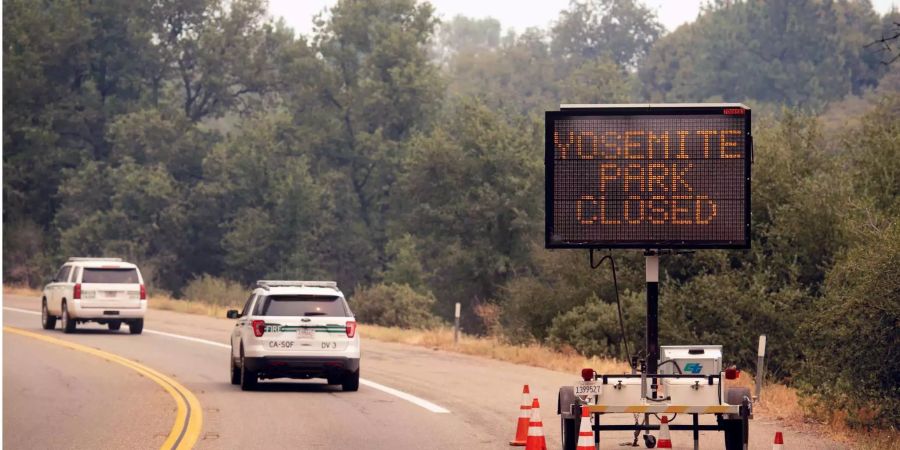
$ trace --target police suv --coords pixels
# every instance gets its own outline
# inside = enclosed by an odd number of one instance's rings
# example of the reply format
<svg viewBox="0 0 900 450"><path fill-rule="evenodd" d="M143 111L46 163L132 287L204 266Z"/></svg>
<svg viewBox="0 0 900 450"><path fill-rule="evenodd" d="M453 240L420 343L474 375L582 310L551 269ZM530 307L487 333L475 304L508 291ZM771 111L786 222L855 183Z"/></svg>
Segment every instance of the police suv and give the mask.
<svg viewBox="0 0 900 450"><path fill-rule="evenodd" d="M61 322L62 329L66 334L75 331L77 323L92 321L107 325L113 331L119 330L122 323L128 324L131 335L142 333L147 305L147 294L141 273L135 264L125 262L118 258L69 258L56 275L44 288L42 294L42 328L47 329L54 329L58 318Z"/></svg>
<svg viewBox="0 0 900 450"><path fill-rule="evenodd" d="M360 339L357 333L357 324L344 297L334 281L294 281L260 280L241 311L229 310L227 318L237 319L231 338L230 376L232 384L241 386L242 390L250 390L256 387L259 379L290 378L298 379L325 378L329 384L340 384L345 391L357 391L359 384Z"/></svg>

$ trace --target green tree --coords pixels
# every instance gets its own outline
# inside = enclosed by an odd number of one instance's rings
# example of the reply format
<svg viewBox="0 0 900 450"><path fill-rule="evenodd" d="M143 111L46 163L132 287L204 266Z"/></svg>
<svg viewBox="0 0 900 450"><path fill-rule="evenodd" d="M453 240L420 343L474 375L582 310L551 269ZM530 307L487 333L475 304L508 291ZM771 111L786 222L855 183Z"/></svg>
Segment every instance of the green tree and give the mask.
<svg viewBox="0 0 900 450"><path fill-rule="evenodd" d="M317 108L311 109L305 104L292 104L296 122L325 123L313 135L318 144L312 150L313 164L327 182L342 224L341 238L334 241L349 273L347 279L369 282L385 261L384 248L388 238L385 226L391 214L391 199L399 168L408 147L403 143L414 131L427 127L441 95L441 85L436 68L428 59L428 48L436 22L431 5L410 0L393 0L386 2L364 1L342 1L332 8L328 20L319 22L314 45L322 61Z"/></svg>
<svg viewBox="0 0 900 450"><path fill-rule="evenodd" d="M857 194L872 201L877 209L894 217L900 214L900 118L900 94L895 92L886 96L873 111L864 116L859 127L846 135L842 143L844 147L853 150L847 152L852 174L850 178L854 189Z"/></svg>
<svg viewBox="0 0 900 450"><path fill-rule="evenodd" d="M248 118L239 125L245 132L234 135L214 148L203 162L203 180L192 195L189 219L192 225L189 231L196 255L188 257L197 273L225 273L232 278L249 283L268 275L298 276L310 274L309 269L321 263L324 272L334 275L334 264L328 261L327 244L319 244L320 232L333 222L332 210L323 190L310 174L307 154L309 150L301 136L294 135L290 118L285 113ZM293 257L299 251L310 257L298 260Z"/></svg>
<svg viewBox="0 0 900 450"><path fill-rule="evenodd" d="M644 85L645 97L667 101L701 101L713 99L736 101L747 99L809 107L820 107L826 102L874 85L884 71L873 56L863 54L864 36L871 36L878 27L878 17L869 2L803 0L788 2L767 2L759 1L737 2L720 1L713 4L694 22L684 26L659 41L641 65L640 75Z"/></svg>
<svg viewBox="0 0 900 450"><path fill-rule="evenodd" d="M163 109L149 108L119 116L109 126L108 138L112 144L109 161L120 162L127 158L141 165L149 165L162 164L178 181L194 185L202 178L202 162L209 150L220 138L217 133L200 129L177 109Z"/></svg>
<svg viewBox="0 0 900 450"><path fill-rule="evenodd" d="M113 166L91 162L67 173L60 189L61 207L56 219L56 225L60 231L61 254L68 256L118 256L139 263L147 279L158 283L165 288L179 285L183 280L185 268L175 251L187 244L182 234L172 232L185 227L185 207L179 185L162 166L140 166L130 160L125 160L120 166Z"/></svg>
<svg viewBox="0 0 900 450"><path fill-rule="evenodd" d="M633 0L598 0L582 1L572 0L568 9L561 12L558 20L552 30L552 51L560 60L580 65L580 62L606 58L623 67L634 67L650 49L652 45L662 34L664 29L651 9Z"/></svg>
<svg viewBox="0 0 900 450"><path fill-rule="evenodd" d="M276 60L283 55L293 39L292 32L280 23L273 23L267 18L266 0L238 0L226 2L221 0L165 0L154 3L149 14L154 27L153 53L160 62L160 68L152 75L154 102L169 98L181 106L184 116L193 121L220 117L230 110L245 110L257 104L277 86L278 78Z"/></svg>
<svg viewBox="0 0 900 450"><path fill-rule="evenodd" d="M386 252L388 259L385 269L381 276L384 283L391 284L404 284L419 291L423 290L425 286L426 274L415 239L411 234L404 234L396 238L391 239L386 246Z"/></svg>
<svg viewBox="0 0 900 450"><path fill-rule="evenodd" d="M825 285L826 295L814 304L815 314L810 315L800 333L809 337L806 341L807 349L801 386L806 394L828 405L831 410L840 409L849 413L848 421L851 425L897 427L900 416L900 386L896 383L900 374L900 334L896 331L900 325L900 222L896 221L884 228L876 229L869 227L865 241L842 256L828 275Z"/></svg>
<svg viewBox="0 0 900 450"><path fill-rule="evenodd" d="M536 236L540 205L540 159L536 157L539 129L535 123L525 120L508 124L487 107L467 99L451 109L439 128L414 138L409 145L412 151L401 172L396 210L400 212L394 221L397 228L416 237L431 287L438 297L441 312L449 316L453 303L458 301L467 307L478 301L492 298L499 286L527 261L529 240Z"/></svg>
<svg viewBox="0 0 900 450"><path fill-rule="evenodd" d="M492 51L499 47L501 36L501 26L499 21L493 18L478 19L457 15L450 20L439 25L433 49L435 59L444 66L456 55L460 53L472 54L474 53Z"/></svg>
<svg viewBox="0 0 900 450"><path fill-rule="evenodd" d="M142 19L147 8L147 2L112 1L108 2L89 2L70 0L42 3L15 0L4 3L3 28L3 97L4 199L5 205L4 224L27 219L48 229L59 205L55 195L64 170L74 168L85 158L106 158L110 146L106 139L106 124L117 114L127 111L141 98L145 84L144 72L155 64L145 51L148 45L147 24Z"/></svg>
<svg viewBox="0 0 900 450"><path fill-rule="evenodd" d="M533 115L559 105L558 84L563 68L559 66L551 56L546 33L538 29L530 28L520 35L510 33L502 39L500 47L492 51L460 51L454 55L447 64L446 70L449 80L448 92L453 96L477 98L489 106L507 114L520 115Z"/></svg>
<svg viewBox="0 0 900 450"><path fill-rule="evenodd" d="M435 297L429 292L423 294L416 291L406 284L390 284L377 284L365 289L358 290L350 299L351 306L356 316L361 322L385 326L407 328L430 328L439 324L439 319L430 311L435 303Z"/></svg>

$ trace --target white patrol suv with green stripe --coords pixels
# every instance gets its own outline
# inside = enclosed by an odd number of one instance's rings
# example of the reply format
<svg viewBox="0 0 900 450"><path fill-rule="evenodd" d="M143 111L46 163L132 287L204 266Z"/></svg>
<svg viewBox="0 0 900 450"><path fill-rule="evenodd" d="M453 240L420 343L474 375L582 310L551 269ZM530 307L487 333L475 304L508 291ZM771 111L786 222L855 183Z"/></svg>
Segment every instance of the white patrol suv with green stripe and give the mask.
<svg viewBox="0 0 900 450"><path fill-rule="evenodd" d="M228 318L237 319L231 338L231 354L230 375L232 384L241 385L243 390L252 390L260 379L288 378L302 379L323 378L330 384L341 384L344 391L357 391L359 384L360 339L356 331L356 322L342 293L334 281L294 281L260 280L241 312L234 310L228 311Z"/></svg>

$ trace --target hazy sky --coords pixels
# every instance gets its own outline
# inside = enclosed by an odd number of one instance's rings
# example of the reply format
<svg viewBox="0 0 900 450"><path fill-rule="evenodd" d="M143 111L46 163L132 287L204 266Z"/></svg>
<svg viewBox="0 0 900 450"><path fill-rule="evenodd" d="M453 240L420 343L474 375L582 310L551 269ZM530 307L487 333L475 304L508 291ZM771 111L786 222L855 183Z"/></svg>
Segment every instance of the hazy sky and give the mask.
<svg viewBox="0 0 900 450"><path fill-rule="evenodd" d="M570 0L430 0L435 7L439 16L449 19L458 14L478 18L489 16L499 20L504 28L512 27L519 31L531 26L545 27L557 18L559 11L565 9ZM269 0L272 16L282 16L291 27L298 32L307 34L312 31L312 20L313 16L336 3L336 0ZM642 2L655 10L662 23L671 31L680 25L695 19L704 0L645 0ZM900 6L900 0L873 0L873 4L878 12L883 14L891 10L895 5Z"/></svg>

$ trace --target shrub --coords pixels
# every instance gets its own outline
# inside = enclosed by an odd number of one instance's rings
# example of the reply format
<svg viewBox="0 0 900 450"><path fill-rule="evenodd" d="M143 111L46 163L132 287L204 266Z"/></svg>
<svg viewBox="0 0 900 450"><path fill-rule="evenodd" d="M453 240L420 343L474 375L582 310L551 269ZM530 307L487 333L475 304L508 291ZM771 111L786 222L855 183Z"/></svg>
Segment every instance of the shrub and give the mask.
<svg viewBox="0 0 900 450"><path fill-rule="evenodd" d="M3 235L3 267L4 283L24 285L30 287L38 287L47 282L57 268L45 251L46 243L45 233L36 223L29 221L21 221L6 225Z"/></svg>
<svg viewBox="0 0 900 450"><path fill-rule="evenodd" d="M549 332L550 344L558 349L569 345L584 356L612 357L626 359L616 303L604 303L596 295L592 295L587 303L557 316L553 321ZM643 320L645 315L640 311L642 300L639 295L628 292L622 295L623 308L630 349L632 353L639 347L635 345L643 335Z"/></svg>
<svg viewBox="0 0 900 450"><path fill-rule="evenodd" d="M382 283L358 290L351 299L351 307L360 322L385 326L408 328L430 328L440 323L439 319L433 314L432 309L436 301L434 296L429 292L422 294L417 292L406 284Z"/></svg>
<svg viewBox="0 0 900 450"><path fill-rule="evenodd" d="M900 427L900 331L900 222L895 222L884 230L874 232L867 242L853 248L837 262L826 278L825 295L816 304L814 310L801 330L808 346L806 363L801 374L800 386L803 392L814 397L831 410L840 409L847 413L849 425Z"/></svg>
<svg viewBox="0 0 900 450"><path fill-rule="evenodd" d="M190 281L183 291L183 297L188 300L197 301L222 306L243 305L247 299L249 290L240 283L226 279L205 274Z"/></svg>

